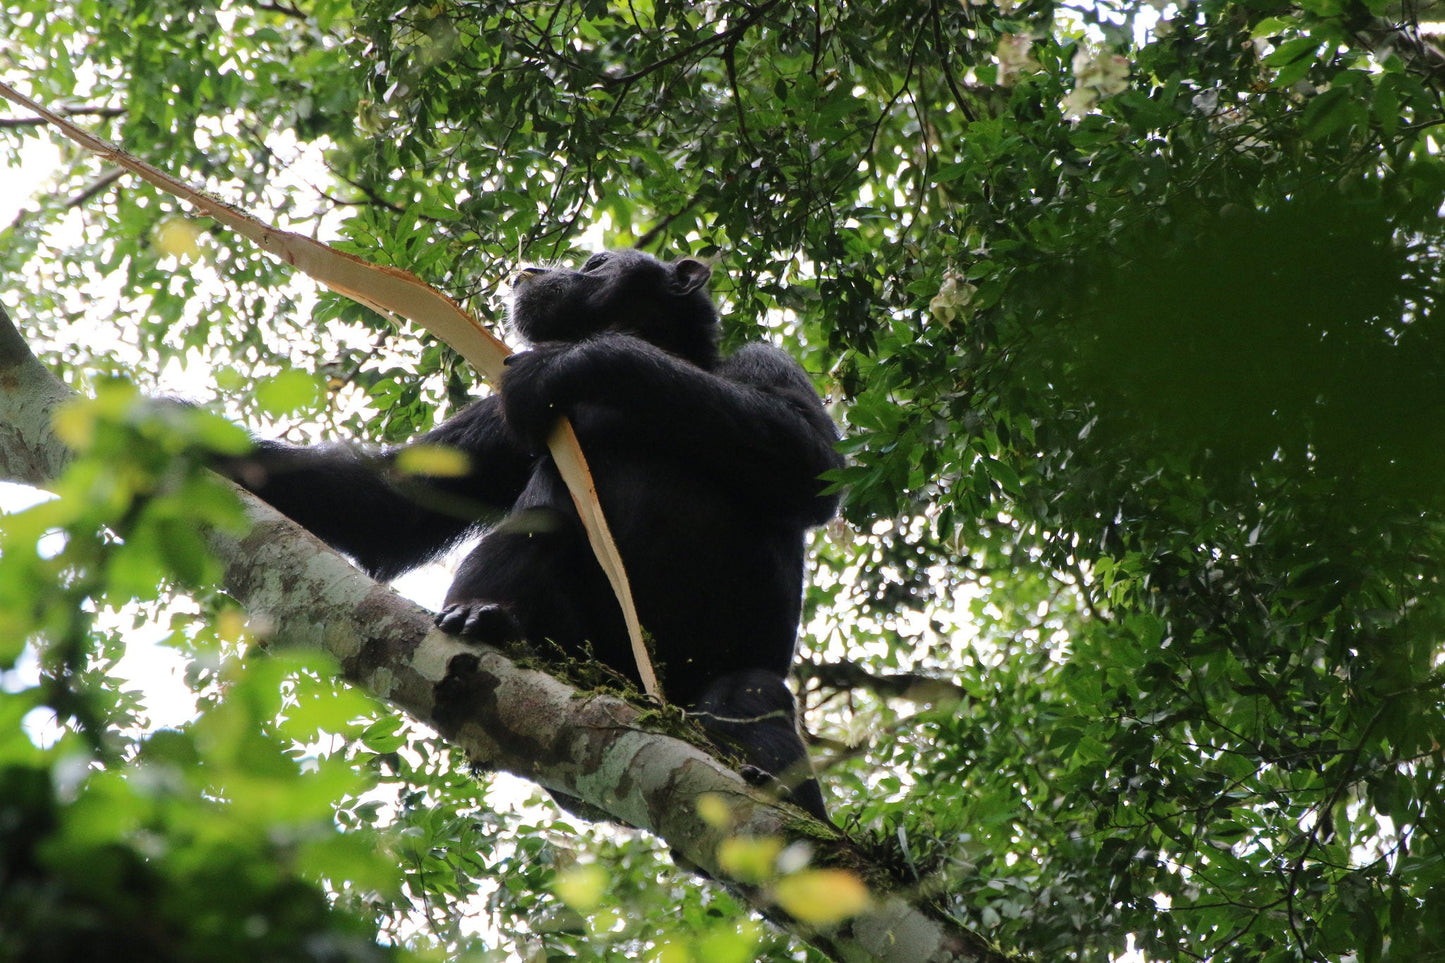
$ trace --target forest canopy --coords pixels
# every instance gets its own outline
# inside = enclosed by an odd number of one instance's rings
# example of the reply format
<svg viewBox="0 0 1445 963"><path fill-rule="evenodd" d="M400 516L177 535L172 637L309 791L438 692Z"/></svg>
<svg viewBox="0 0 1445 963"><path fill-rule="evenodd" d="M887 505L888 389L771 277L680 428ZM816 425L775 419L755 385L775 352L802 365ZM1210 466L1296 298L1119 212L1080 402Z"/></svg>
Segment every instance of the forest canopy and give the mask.
<svg viewBox="0 0 1445 963"><path fill-rule="evenodd" d="M1445 56L1430 37L1430 7L1358 0L1153 2L668 2L0 0L0 78L153 164L282 226L422 277L501 330L507 279L526 262L570 262L603 245L708 260L728 347L766 339L801 361L844 430L844 517L812 540L797 687L830 810L862 852L893 867L915 901L1010 952L1042 960L1417 960L1445 953L1445 597L1445 333L1439 312ZM410 438L489 389L444 345L335 295L15 110L0 112L0 157L32 184L0 213L0 301L40 360L88 400L61 407L53 428L75 455L44 501L0 514L0 959L41 959L123 938L158 958L807 960L830 951L747 909L748 870L713 884L674 865L666 839L572 816L529 787L473 771L459 749L347 683L325 656L276 646L227 593L203 531L242 525L235 497L200 470L199 450L235 450L245 435L390 444ZM124 660L159 650L188 695L176 716ZM0 421L2 480L39 483L15 452L20 423ZM433 608L448 576L431 572L413 586ZM786 861L766 840L739 860Z"/></svg>

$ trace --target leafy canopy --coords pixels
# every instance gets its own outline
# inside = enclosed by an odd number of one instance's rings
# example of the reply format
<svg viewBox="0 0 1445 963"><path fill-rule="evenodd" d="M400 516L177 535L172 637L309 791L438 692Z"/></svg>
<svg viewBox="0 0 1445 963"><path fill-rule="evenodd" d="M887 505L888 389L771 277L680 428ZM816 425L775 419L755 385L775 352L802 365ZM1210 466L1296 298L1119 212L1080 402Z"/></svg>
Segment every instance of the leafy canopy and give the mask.
<svg viewBox="0 0 1445 963"><path fill-rule="evenodd" d="M496 320L491 293L520 260L565 257L597 241L714 258L731 341L770 337L792 349L831 394L848 436L848 522L817 539L802 674L835 808L864 837L884 838L955 914L1002 943L1045 959L1110 960L1134 945L1150 959L1419 959L1440 951L1445 898L1441 667L1442 336L1439 313L1441 56L1381 0L1120 3L501 2L100 3L3 0L4 76L77 111L129 149L239 203L421 275ZM139 873L185 940L261 918L279 934L335 925L282 894L319 891L403 948L675 960L791 959L808 952L747 923L724 895L660 873L651 842L506 814L435 743L355 703L315 724L342 739L321 752L283 723L322 691L322 667L248 659L242 667L184 520L228 518L214 495L115 394L114 376L151 388L181 365L211 373L230 410L281 431L315 423L375 441L402 440L466 399L475 381L446 351L294 281L286 270L65 148L55 174L0 236L6 300L46 359L99 397L92 441L57 503L6 518L0 605L6 661L4 696L7 836L0 933L47 898L119 915L120 873ZM147 735L138 695L106 685L129 630L99 616L162 585L167 611L204 706L194 723ZM580 853L610 877L585 921L550 884ZM113 854L85 891L14 888L11 879L67 878L81 844ZM21 722L48 706L69 734L39 749ZM401 869L382 876L357 850L371 835ZM9 125L0 146L10 160L45 132ZM281 381L290 370L314 371L327 405ZM482 926L445 911L477 893ZM49 778L76 758L90 767L76 783ZM36 549L42 529L65 530L65 547ZM152 785L153 771L210 774ZM97 495L103 477L138 480ZM20 639L44 654L26 669Z"/></svg>

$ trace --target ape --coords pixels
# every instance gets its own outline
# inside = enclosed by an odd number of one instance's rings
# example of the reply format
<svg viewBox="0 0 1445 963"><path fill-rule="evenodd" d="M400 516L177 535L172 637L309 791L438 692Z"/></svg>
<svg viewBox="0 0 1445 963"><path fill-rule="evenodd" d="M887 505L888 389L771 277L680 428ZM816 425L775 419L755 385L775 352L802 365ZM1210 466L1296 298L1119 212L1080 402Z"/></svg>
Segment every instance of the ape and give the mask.
<svg viewBox="0 0 1445 963"><path fill-rule="evenodd" d="M665 263L637 250L594 254L579 271L535 266L522 270L515 282L510 322L532 349L512 356L498 394L479 400L415 443L450 446L468 455L470 470L460 477L416 477L394 470L395 451L370 458L339 447L301 448L261 441L254 456L228 464L227 473L379 578L391 578L436 556L475 530L485 533L461 566L436 623L450 633L492 643L522 640L594 657L635 680L637 675L619 605L585 537L568 492L544 444L551 425L562 414L572 420L629 577L641 623L650 634L665 695L695 714L715 738L740 750L747 763L778 778L803 808L827 819L796 725L794 701L784 681L793 660L801 605L805 530L832 518L837 504L818 475L842 463L834 448L837 432L804 372L789 356L757 343L723 359L717 347L718 316L705 287L711 269L690 258Z"/></svg>

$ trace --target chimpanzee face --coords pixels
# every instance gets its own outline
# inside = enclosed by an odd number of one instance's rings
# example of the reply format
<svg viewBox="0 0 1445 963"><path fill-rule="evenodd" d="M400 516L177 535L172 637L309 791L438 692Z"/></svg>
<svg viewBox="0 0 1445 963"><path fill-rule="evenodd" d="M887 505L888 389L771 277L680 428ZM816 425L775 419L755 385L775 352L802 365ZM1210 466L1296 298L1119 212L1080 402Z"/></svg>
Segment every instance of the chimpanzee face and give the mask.
<svg viewBox="0 0 1445 963"><path fill-rule="evenodd" d="M671 350L694 341L699 333L712 331L717 316L705 289L712 270L705 264L688 258L666 263L638 250L624 249L593 254L578 271L557 267L526 267L514 278L511 322L517 332L529 342L556 341L576 342L606 331L630 334Z"/></svg>

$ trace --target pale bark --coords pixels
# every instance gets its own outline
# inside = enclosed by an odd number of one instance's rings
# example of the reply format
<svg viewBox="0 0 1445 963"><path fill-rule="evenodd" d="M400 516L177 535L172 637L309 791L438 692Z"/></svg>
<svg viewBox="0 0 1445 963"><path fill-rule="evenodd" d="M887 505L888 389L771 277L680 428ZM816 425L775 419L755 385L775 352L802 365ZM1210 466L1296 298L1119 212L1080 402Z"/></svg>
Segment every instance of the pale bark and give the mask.
<svg viewBox="0 0 1445 963"><path fill-rule="evenodd" d="M835 929L821 933L785 918L760 890L735 884L731 888L775 921L840 960L927 961L1002 961L1006 957L920 899L917 905L838 835L793 808L773 801L698 747L639 724L639 709L613 695L581 692L540 671L522 668L493 649L463 643L433 628L431 614L375 582L264 503L240 491L253 524L243 537L211 532L210 545L225 567L225 588L263 622L276 643L324 648L340 662L346 679L432 727L482 765L514 773L581 800L620 821L657 834L687 862L727 883L715 856L724 832L700 819L695 802L702 793L715 793L733 804L735 824L727 833L804 840L815 849L815 863L851 869L872 886L874 908ZM69 453L49 429L49 415L71 393L33 357L10 321L0 311L0 478L43 487L63 469Z"/></svg>

